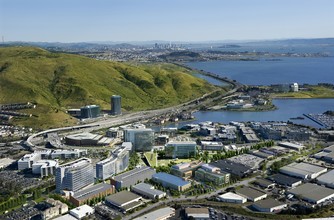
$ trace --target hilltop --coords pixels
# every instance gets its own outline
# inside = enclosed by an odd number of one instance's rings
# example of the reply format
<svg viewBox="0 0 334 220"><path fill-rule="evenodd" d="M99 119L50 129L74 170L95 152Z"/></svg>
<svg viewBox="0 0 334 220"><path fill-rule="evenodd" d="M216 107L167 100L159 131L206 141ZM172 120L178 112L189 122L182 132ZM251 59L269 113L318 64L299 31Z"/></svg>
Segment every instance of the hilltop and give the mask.
<svg viewBox="0 0 334 220"><path fill-rule="evenodd" d="M202 80L191 75L190 71L181 67L170 64L161 63L157 64L134 64L105 61L100 61L78 55L50 52L41 48L29 47L5 47L0 49L0 103L31 102L37 103L37 109L24 110L28 113L32 113L34 118L16 120L15 124L26 125L41 128L58 127L72 124L76 121L64 112L69 108L76 108L89 104L98 104L104 109L110 110L110 96L115 94L122 95L122 106L124 111L132 111L154 109L175 105L193 99L213 90L213 86Z"/></svg>

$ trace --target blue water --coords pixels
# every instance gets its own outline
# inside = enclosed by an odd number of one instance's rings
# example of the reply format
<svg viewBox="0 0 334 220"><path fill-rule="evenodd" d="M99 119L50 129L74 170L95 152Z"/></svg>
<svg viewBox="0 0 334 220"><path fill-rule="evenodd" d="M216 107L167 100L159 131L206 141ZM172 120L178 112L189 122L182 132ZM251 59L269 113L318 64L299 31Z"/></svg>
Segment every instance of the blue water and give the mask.
<svg viewBox="0 0 334 220"><path fill-rule="evenodd" d="M328 83L334 83L334 57L306 57L308 58L300 57L284 57L279 61L267 61L263 59L258 61L221 61L199 62L191 62L187 63L188 66L221 75L248 85L266 85L284 83L291 83L296 82L300 84L314 84L327 82Z"/></svg>

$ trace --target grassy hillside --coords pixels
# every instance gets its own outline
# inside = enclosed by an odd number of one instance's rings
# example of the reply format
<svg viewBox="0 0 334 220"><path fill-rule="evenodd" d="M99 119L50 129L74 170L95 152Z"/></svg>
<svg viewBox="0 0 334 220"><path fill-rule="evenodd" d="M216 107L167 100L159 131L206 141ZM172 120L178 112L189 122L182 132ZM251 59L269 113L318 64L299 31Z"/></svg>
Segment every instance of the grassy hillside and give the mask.
<svg viewBox="0 0 334 220"><path fill-rule="evenodd" d="M161 108L181 103L202 95L214 89L211 85L200 79L194 77L185 69L171 64L133 65L122 63L96 60L81 56L61 53L52 53L39 48L25 47L8 47L0 49L0 103L7 103L32 101L37 103L38 109L26 111L35 114L33 121L34 127L57 127L72 124L76 121L63 112L68 108L76 108L88 104L98 104L104 109L110 109L110 96L114 94L122 95L122 106L124 111L130 111ZM23 125L31 125L32 120L21 119L16 122Z"/></svg>
<svg viewBox="0 0 334 220"><path fill-rule="evenodd" d="M304 87L305 90L301 90L297 92L278 93L274 94L273 93L273 98L333 98L334 96L334 89L330 87L326 86L314 85L309 85Z"/></svg>

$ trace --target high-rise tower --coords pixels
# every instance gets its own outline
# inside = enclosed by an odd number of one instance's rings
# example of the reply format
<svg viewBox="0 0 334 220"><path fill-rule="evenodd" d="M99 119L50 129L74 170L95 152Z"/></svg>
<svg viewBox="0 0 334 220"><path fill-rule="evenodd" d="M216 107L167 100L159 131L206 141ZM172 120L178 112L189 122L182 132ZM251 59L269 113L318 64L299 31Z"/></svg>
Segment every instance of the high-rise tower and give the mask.
<svg viewBox="0 0 334 220"><path fill-rule="evenodd" d="M121 113L121 96L117 95L113 95L111 98L111 114L114 115L120 115Z"/></svg>

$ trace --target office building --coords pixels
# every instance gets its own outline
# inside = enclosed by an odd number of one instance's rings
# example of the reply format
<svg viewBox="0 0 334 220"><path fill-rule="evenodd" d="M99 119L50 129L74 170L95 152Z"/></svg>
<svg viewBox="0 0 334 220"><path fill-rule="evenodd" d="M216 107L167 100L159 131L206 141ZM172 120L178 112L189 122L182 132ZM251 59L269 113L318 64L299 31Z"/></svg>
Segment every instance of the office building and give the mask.
<svg viewBox="0 0 334 220"><path fill-rule="evenodd" d="M171 190L183 191L191 187L191 183L173 175L166 173L161 172L157 173L152 176L152 180L155 182L160 183L163 187L173 189Z"/></svg>
<svg viewBox="0 0 334 220"><path fill-rule="evenodd" d="M127 172L117 175L111 178L111 184L115 185L116 189L118 190L125 187L129 187L139 182L143 182L146 179L151 179L153 174L157 173L156 172L154 168L143 166L145 167L137 168L136 168Z"/></svg>
<svg viewBox="0 0 334 220"><path fill-rule="evenodd" d="M18 170L20 170L32 168L32 165L36 162L40 160L41 160L41 155L37 153L33 153L31 154L27 154L20 159L18 161Z"/></svg>
<svg viewBox="0 0 334 220"><path fill-rule="evenodd" d="M96 164L96 177L99 179L104 180L108 178L126 170L129 164L129 151L125 148L120 147L113 151L111 157L101 161Z"/></svg>
<svg viewBox="0 0 334 220"><path fill-rule="evenodd" d="M113 95L111 98L111 114L114 115L120 115L121 113L121 96L117 95Z"/></svg>
<svg viewBox="0 0 334 220"><path fill-rule="evenodd" d="M95 198L102 197L115 193L115 187L112 185L108 183L101 183L94 185L90 186L78 191L71 195L69 201L76 206L78 206L82 205L88 201Z"/></svg>
<svg viewBox="0 0 334 220"><path fill-rule="evenodd" d="M188 158L193 157L196 155L197 149L196 147L197 145L195 141L171 141L167 143L165 147L166 156L168 157L175 158Z"/></svg>
<svg viewBox="0 0 334 220"><path fill-rule="evenodd" d="M155 189L152 185L144 183L140 183L132 187L132 191L145 197L153 200L156 199L160 199L166 196L166 193L162 191Z"/></svg>
<svg viewBox="0 0 334 220"><path fill-rule="evenodd" d="M197 170L203 163L204 162L197 161L193 161L188 163L183 163L171 166L171 171L170 173L175 176L177 176L184 179L188 179L194 176L195 174L195 170Z"/></svg>
<svg viewBox="0 0 334 220"><path fill-rule="evenodd" d="M133 146L135 151L140 152L147 151L151 151L154 144L154 131L151 129L142 128L138 129L134 129L130 128L132 129L125 129L124 132L124 141L127 142L131 142Z"/></svg>
<svg viewBox="0 0 334 220"><path fill-rule="evenodd" d="M82 158L75 161L64 164L60 166L56 169L56 190L59 194L60 193L64 190L72 191L75 192L85 187L94 183L94 172L93 167L91 163L91 160L87 158Z"/></svg>
<svg viewBox="0 0 334 220"><path fill-rule="evenodd" d="M51 159L73 159L82 157L87 155L87 150L81 149L74 149L72 150L54 150L51 154Z"/></svg>
<svg viewBox="0 0 334 220"><path fill-rule="evenodd" d="M32 173L35 174L40 174L41 177L52 175L55 175L56 168L58 167L58 162L53 160L40 160L38 161L32 165Z"/></svg>
<svg viewBox="0 0 334 220"><path fill-rule="evenodd" d="M207 182L212 183L215 185L221 185L229 183L230 179L230 173L224 172L222 171L218 168L208 164L203 164L199 169L195 171L195 179L203 182Z"/></svg>
<svg viewBox="0 0 334 220"><path fill-rule="evenodd" d="M81 107L81 118L95 118L100 116L100 107L97 105L86 105L88 106Z"/></svg>

